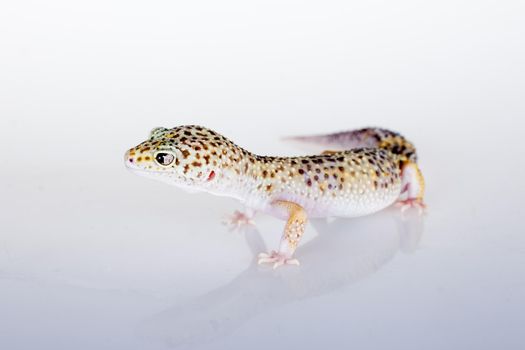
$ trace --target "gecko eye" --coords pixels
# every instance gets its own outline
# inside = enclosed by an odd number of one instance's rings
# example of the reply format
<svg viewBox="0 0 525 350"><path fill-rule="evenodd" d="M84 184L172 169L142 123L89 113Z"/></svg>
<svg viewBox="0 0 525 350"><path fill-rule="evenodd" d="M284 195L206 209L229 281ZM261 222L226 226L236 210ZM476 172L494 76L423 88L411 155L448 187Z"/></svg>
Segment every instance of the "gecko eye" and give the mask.
<svg viewBox="0 0 525 350"><path fill-rule="evenodd" d="M157 155L155 157L156 162L159 164L163 166L167 166L171 164L174 160L174 156L173 155L169 153L165 153L161 152L162 153L157 153Z"/></svg>

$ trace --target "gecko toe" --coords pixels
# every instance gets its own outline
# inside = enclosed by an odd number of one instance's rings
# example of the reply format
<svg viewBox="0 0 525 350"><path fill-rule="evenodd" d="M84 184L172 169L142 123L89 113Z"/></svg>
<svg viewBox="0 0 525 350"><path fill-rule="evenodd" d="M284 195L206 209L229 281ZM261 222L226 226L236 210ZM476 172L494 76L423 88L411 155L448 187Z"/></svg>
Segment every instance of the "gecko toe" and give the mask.
<svg viewBox="0 0 525 350"><path fill-rule="evenodd" d="M300 264L299 260L297 259L289 259L286 263L289 265L294 265L299 266Z"/></svg>
<svg viewBox="0 0 525 350"><path fill-rule="evenodd" d="M279 260L275 262L273 266L273 268L274 270L279 267L283 265L284 263L284 261L283 260Z"/></svg>

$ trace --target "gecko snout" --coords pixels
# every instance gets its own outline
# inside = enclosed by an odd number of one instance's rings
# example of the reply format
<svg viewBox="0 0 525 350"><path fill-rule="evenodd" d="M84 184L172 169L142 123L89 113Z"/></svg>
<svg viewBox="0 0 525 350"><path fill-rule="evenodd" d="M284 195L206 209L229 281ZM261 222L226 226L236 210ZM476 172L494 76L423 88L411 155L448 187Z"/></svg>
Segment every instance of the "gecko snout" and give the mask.
<svg viewBox="0 0 525 350"><path fill-rule="evenodd" d="M134 170L147 170L152 168L151 162L152 158L150 154L148 153L145 154L139 150L131 149L124 153L124 162L127 169Z"/></svg>
<svg viewBox="0 0 525 350"><path fill-rule="evenodd" d="M135 154L132 150L129 150L125 152L124 157L125 166L130 167L136 163Z"/></svg>

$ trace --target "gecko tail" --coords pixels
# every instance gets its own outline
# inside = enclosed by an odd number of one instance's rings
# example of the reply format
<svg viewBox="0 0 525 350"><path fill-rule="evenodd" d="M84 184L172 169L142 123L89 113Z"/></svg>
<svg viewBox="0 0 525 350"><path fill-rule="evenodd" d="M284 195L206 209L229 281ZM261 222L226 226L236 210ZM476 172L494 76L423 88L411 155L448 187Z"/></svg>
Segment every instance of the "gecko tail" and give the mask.
<svg viewBox="0 0 525 350"><path fill-rule="evenodd" d="M325 150L334 151L343 151L358 148L378 148L387 149L401 157L403 161L417 162L417 156L415 146L399 133L387 129L379 128L370 127L360 129L322 135L298 136L287 137L283 140L297 144L301 146L313 145L321 147Z"/></svg>

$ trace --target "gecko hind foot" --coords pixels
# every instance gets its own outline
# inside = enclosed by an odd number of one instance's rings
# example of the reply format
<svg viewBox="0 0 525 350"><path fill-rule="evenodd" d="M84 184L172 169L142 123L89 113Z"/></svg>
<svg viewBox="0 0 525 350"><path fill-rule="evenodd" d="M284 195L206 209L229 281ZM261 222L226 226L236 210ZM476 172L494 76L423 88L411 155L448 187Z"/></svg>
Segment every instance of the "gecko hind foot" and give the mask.
<svg viewBox="0 0 525 350"><path fill-rule="evenodd" d="M421 215L426 214L427 205L423 202L423 199L417 198L409 198L404 200L398 201L395 205L401 209L401 213L403 213L407 210L411 208L415 208L418 210L418 214Z"/></svg>
<svg viewBox="0 0 525 350"><path fill-rule="evenodd" d="M273 269L285 265L294 265L299 266L300 264L298 260L294 258L291 258L281 253L274 251L270 253L260 253L258 256L258 264L273 264Z"/></svg>
<svg viewBox="0 0 525 350"><path fill-rule="evenodd" d="M241 231L251 226L256 226L252 219L252 217L240 211L236 210L234 213L224 219L222 223L227 226L230 231Z"/></svg>

